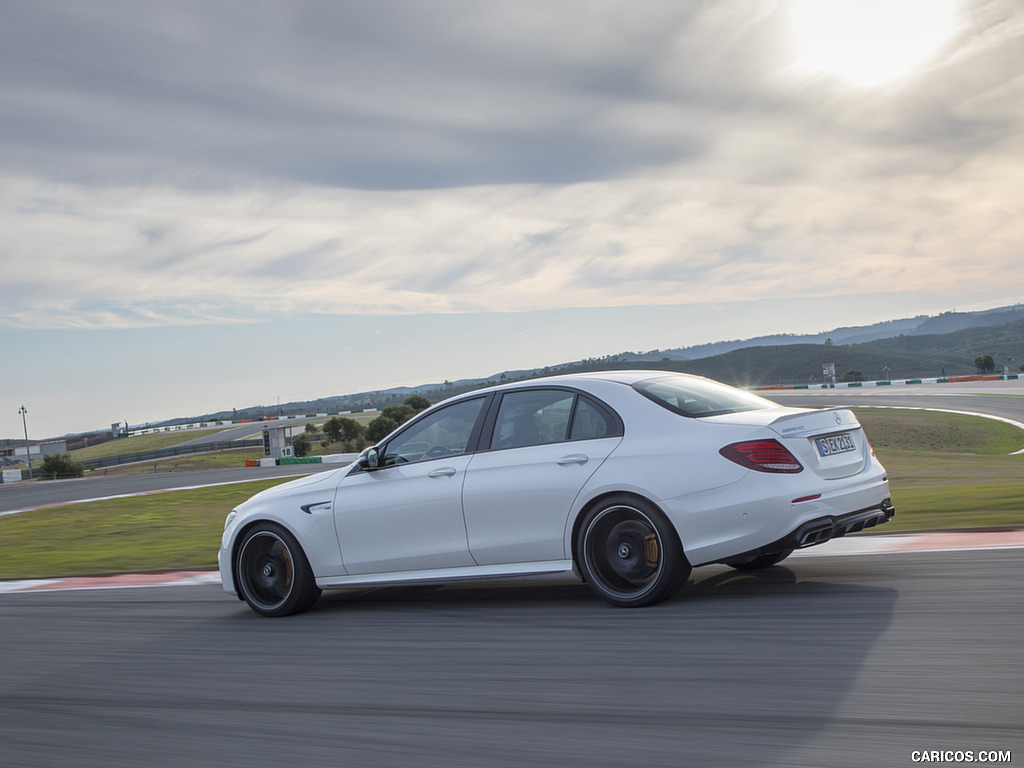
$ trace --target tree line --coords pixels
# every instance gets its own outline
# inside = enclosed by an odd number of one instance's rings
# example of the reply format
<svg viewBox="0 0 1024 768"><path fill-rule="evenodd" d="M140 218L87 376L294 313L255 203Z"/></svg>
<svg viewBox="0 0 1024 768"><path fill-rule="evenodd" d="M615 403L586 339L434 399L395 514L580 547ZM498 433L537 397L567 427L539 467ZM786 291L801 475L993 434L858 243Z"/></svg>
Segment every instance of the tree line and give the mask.
<svg viewBox="0 0 1024 768"><path fill-rule="evenodd" d="M308 456L312 451L312 442L319 434L321 447L326 448L336 444L345 453L358 452L369 445L375 444L414 416L432 405L431 400L416 394L408 396L401 404L383 408L377 417L365 425L350 417L334 416L319 427L312 423L307 423L305 434L298 435L292 439L293 451L297 457Z"/></svg>

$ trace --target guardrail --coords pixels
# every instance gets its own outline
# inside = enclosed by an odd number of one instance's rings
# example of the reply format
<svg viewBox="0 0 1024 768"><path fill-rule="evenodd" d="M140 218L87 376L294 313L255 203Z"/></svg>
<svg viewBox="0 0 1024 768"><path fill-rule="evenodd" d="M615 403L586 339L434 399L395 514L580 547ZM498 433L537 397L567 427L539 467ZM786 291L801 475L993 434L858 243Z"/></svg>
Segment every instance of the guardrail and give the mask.
<svg viewBox="0 0 1024 768"><path fill-rule="evenodd" d="M79 463L88 470L125 464L152 461L177 456L226 450L238 448L262 448L263 443L262 439L249 439L247 440L214 442L195 445L174 446L148 451L101 458L83 460Z"/></svg>
<svg viewBox="0 0 1024 768"><path fill-rule="evenodd" d="M902 385L959 383L983 381L1019 380L1022 376L1018 374L994 374L992 375L973 375L927 378L919 378L888 380L805 384L789 384L754 386L747 388L753 391L789 390L809 390L898 386Z"/></svg>

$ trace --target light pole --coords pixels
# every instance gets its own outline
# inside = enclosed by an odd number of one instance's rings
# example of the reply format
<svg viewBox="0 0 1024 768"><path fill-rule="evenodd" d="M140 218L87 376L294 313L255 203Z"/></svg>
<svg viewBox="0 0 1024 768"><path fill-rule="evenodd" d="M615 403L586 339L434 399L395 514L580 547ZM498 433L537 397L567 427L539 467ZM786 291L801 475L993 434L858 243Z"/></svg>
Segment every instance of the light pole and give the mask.
<svg viewBox="0 0 1024 768"><path fill-rule="evenodd" d="M29 475L31 478L32 472L31 453L28 439L26 418L27 410L23 404L19 409L19 414L22 415L26 449L26 456L28 463Z"/></svg>

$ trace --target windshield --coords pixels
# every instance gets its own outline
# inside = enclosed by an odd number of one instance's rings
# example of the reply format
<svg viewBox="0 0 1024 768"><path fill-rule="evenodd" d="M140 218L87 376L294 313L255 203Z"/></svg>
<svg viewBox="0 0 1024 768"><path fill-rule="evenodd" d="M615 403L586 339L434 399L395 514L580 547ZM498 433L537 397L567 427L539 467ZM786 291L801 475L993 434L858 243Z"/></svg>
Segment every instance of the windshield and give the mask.
<svg viewBox="0 0 1024 768"><path fill-rule="evenodd" d="M705 417L756 410L781 407L774 403L747 392L703 378L680 376L665 376L637 382L632 387L646 397L671 411L687 417Z"/></svg>

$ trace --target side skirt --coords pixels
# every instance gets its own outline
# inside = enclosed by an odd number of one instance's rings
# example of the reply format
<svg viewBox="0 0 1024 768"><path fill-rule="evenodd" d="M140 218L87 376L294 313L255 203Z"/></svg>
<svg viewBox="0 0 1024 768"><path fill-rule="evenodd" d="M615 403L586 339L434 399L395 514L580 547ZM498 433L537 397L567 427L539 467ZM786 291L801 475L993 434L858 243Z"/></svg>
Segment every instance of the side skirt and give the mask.
<svg viewBox="0 0 1024 768"><path fill-rule="evenodd" d="M323 588L341 587L361 585L377 585L423 583L440 583L454 581L467 581L536 576L544 576L548 577L560 575L578 579L572 559L523 563L460 567L397 572L362 574L324 577L316 580L317 586Z"/></svg>

